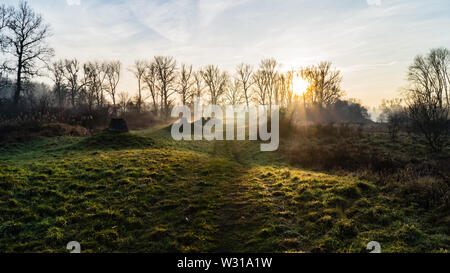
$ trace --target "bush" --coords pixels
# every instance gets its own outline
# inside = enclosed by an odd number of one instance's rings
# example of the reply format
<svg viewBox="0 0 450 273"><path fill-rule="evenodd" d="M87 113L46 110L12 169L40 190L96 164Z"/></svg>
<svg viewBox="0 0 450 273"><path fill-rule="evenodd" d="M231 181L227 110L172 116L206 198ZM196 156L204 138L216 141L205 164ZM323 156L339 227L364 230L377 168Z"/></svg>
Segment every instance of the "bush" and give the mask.
<svg viewBox="0 0 450 273"><path fill-rule="evenodd" d="M403 181L401 184L401 189L403 194L410 200L418 204L422 207L427 208L434 206L443 206L446 208L450 208L450 188L448 183L441 179L429 176L425 176L423 177L418 177L408 181Z"/></svg>
<svg viewBox="0 0 450 273"><path fill-rule="evenodd" d="M425 145L420 152L418 146L411 149L409 140L401 142L392 143L388 134L384 133L380 136L373 132L367 132L371 135L365 136L358 133L358 129L351 125L315 125L301 127L290 138L283 140L281 148L283 153L291 164L303 167L337 173L344 175L351 173L359 178L371 180L387 186L407 202L414 202L425 208L450 208L450 171L448 167L449 157L444 154L438 157L433 154L428 154ZM372 190L361 184L360 191L366 193ZM353 191L347 193L353 196Z"/></svg>

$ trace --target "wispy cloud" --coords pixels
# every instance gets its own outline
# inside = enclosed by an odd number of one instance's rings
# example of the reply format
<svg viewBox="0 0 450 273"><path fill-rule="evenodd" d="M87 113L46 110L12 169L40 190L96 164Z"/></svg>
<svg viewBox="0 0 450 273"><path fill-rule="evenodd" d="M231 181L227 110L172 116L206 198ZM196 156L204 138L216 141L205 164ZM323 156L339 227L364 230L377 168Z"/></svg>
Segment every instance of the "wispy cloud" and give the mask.
<svg viewBox="0 0 450 273"><path fill-rule="evenodd" d="M145 26L155 31L162 37L172 42L182 43L187 42L197 33L203 28L207 27L220 13L225 11L230 8L248 1L249 0L217 0L213 1L207 0L182 0L156 1L134 0L125 1L132 11L136 19Z"/></svg>
<svg viewBox="0 0 450 273"><path fill-rule="evenodd" d="M373 70L381 68L386 67L392 66L398 64L398 61L390 61L392 62L385 63L365 64L358 64L347 67L343 67L340 69L344 72L354 72L368 70Z"/></svg>
<svg viewBox="0 0 450 273"><path fill-rule="evenodd" d="M70 6L76 5L80 5L81 4L81 0L66 0L67 4Z"/></svg>
<svg viewBox="0 0 450 273"><path fill-rule="evenodd" d="M367 4L373 6L371 5L380 6L381 4L381 0L367 0Z"/></svg>
<svg viewBox="0 0 450 273"><path fill-rule="evenodd" d="M366 104L377 104L381 98L395 96L395 90L403 84L405 70L415 54L424 53L430 48L441 46L450 47L450 37L443 32L443 26L450 25L450 7L447 0L340 0L286 0L282 1L264 0L68 0L40 0L29 2L51 24L54 35L51 42L59 57L78 57L82 59L121 59L127 67L137 58L149 58L155 55L172 55L180 61L191 63L197 67L211 63L218 64L231 71L241 61L256 64L264 57L274 57L283 63L285 68L295 68L324 60L332 61L344 72L344 87L349 95L360 97ZM135 81L129 73L125 73L120 87L132 91L135 87ZM17 0L2 0L15 5Z"/></svg>

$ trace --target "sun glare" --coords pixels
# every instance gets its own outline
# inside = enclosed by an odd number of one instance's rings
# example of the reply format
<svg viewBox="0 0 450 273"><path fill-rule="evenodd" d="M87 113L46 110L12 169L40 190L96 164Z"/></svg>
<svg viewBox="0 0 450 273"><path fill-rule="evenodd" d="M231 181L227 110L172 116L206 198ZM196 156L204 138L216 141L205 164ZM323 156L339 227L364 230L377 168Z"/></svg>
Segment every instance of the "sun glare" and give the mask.
<svg viewBox="0 0 450 273"><path fill-rule="evenodd" d="M309 85L308 82L299 76L296 75L293 79L293 91L295 95L301 96L306 92Z"/></svg>

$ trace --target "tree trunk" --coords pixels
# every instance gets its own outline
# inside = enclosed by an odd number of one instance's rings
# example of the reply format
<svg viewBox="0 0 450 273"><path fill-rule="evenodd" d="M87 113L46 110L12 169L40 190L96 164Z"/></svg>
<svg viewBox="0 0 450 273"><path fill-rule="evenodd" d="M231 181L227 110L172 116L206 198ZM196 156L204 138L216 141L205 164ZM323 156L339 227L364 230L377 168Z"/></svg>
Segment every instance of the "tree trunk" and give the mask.
<svg viewBox="0 0 450 273"><path fill-rule="evenodd" d="M141 113L141 105L142 101L140 100L142 100L141 93L141 86L140 79L138 79L138 96L137 107L138 113Z"/></svg>
<svg viewBox="0 0 450 273"><path fill-rule="evenodd" d="M249 108L249 102L248 93L248 89L247 91L244 87L245 92L244 90L246 102L247 107L247 111Z"/></svg>
<svg viewBox="0 0 450 273"><path fill-rule="evenodd" d="M14 102L14 106L17 110L18 107L20 96L21 91L22 87L22 54L19 55L19 56L17 72L17 76L16 89L14 95L13 104Z"/></svg>
<svg viewBox="0 0 450 273"><path fill-rule="evenodd" d="M157 113L158 108L157 110L157 105L156 98L154 93L155 91L151 93L152 97L153 105L154 111L156 111Z"/></svg>

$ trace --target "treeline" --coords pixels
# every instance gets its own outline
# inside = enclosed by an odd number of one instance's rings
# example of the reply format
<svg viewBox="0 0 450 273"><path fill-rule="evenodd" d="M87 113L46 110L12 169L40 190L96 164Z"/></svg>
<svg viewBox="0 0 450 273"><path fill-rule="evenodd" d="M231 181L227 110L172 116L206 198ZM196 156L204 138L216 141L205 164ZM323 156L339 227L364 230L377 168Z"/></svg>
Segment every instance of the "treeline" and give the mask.
<svg viewBox="0 0 450 273"><path fill-rule="evenodd" d="M232 73L222 70L216 65L210 65L194 70L192 65L178 63L173 57L157 56L147 60L137 60L132 67L125 69L120 61L93 61L82 63L76 59L65 59L52 62L53 50L46 42L49 35L49 26L45 24L42 17L31 9L26 2L20 2L17 7L0 6L2 58L1 81L1 107L9 113L17 113L39 111L49 111L49 109L71 109L78 112L91 113L99 110L114 115L122 115L127 112L150 113L164 120L168 119L172 107L176 104L192 105L195 97L200 97L203 103L236 105L241 104L252 104L267 105L270 109L274 104L285 110L292 109L300 104L304 111L317 112L342 112L341 118L345 117L351 122L353 117L349 113L356 116L355 120L361 121L368 118L366 109L354 101L343 101L343 92L340 85L342 79L340 71L333 69L330 61L293 71L282 72L280 63L271 58L262 60L258 66L240 63ZM117 89L124 69L134 74L137 82L137 92L131 93ZM309 88L300 97L293 89L293 81L296 76L308 80ZM53 86L40 85L33 82L33 77L45 75L53 80ZM323 115L327 119L335 115Z"/></svg>
<svg viewBox="0 0 450 273"><path fill-rule="evenodd" d="M94 107L102 107L107 101L112 103L112 108L120 112L126 111L131 104L137 112L146 110L167 118L174 103L193 106L195 98L201 98L203 103L222 105L257 104L270 106L278 104L281 108L288 109L300 102L307 108L317 107L338 109L358 102L343 103L342 98L343 92L340 86L341 77L340 72L331 69L331 63L325 62L318 65L303 68L298 71L292 70L284 73L280 71L281 64L274 59L264 59L256 68L248 64L241 63L236 68L235 72L231 74L215 65L209 65L195 71L192 65L184 64L177 65L176 61L173 57L157 56L150 60L138 60L129 70L135 76L137 83L137 94L131 98L127 92L117 92L117 87L120 80L122 66L120 61L104 62L91 62L81 65L76 59L70 60L61 60L53 63L50 70L55 83L53 91L57 99L59 106L67 106L88 105L90 110ZM301 75L308 80L309 88L300 96L296 95L293 89L293 78Z"/></svg>
<svg viewBox="0 0 450 273"><path fill-rule="evenodd" d="M164 121L168 120L172 107L176 104L193 105L195 97L201 98L203 103L236 105L241 104L254 104L271 106L279 105L289 122L322 123L344 122L363 123L370 121L367 109L354 99L344 99L345 92L341 89L342 75L329 61L294 70L282 71L280 62L272 58L263 59L257 66L241 63L231 72L223 70L218 65L208 65L195 70L192 65L178 62L171 56L159 56L135 61L132 67L124 68L120 61L90 61L83 63L76 59L52 60L54 52L47 42L50 32L41 15L35 13L23 0L16 6L0 5L0 112L3 117L37 113L41 116L57 116L60 121L96 119L104 123L112 115L126 116L132 114L134 119L143 116ZM397 138L398 132L403 130L422 134L431 148L438 152L448 143L449 124L450 54L447 48L432 49L426 56L417 56L408 70L409 86L403 90L403 98L382 102L380 121L387 124L393 140ZM132 92L117 90L124 71L133 74L137 82L137 89ZM35 77L47 75L54 82L51 86L34 82ZM294 90L294 80L306 80L305 90Z"/></svg>
<svg viewBox="0 0 450 273"><path fill-rule="evenodd" d="M402 98L390 100L384 100L381 106L382 112L378 120L387 123L389 128L392 140L396 141L400 131L406 131L410 133L419 133L423 135L431 149L436 152L441 151L445 146L449 144L450 120L450 51L445 48L432 49L426 56L418 55L408 69L408 79L409 85L404 89Z"/></svg>
<svg viewBox="0 0 450 273"><path fill-rule="evenodd" d="M53 86L42 90L38 93L36 84L26 87L27 91L33 90L36 92L22 92L22 106L30 108L48 109L52 107L79 109L85 109L92 111L108 107L112 113L118 115L132 111L139 113L148 111L161 118L167 119L173 106L177 103L192 106L196 97L204 103L225 105L253 104L266 105L270 108L274 105L279 105L283 109L309 109L311 121L338 116L347 121L357 120L361 121L368 118L367 110L355 100L344 101L342 98L344 93L340 86L341 77L340 72L331 68L331 63L325 62L295 71L280 72L281 64L274 59L265 59L256 67L243 63L238 65L233 75L215 65L209 65L195 71L192 65L182 64L178 65L173 57L157 56L150 60L139 60L127 71L134 75L137 82L137 92L133 97L127 92L119 92L118 87L122 74L123 66L120 61L95 61L83 63L76 59L66 59L53 62L48 67L49 76L53 82ZM304 77L310 85L300 97L293 91L293 77ZM14 82L10 81L9 88L11 92L16 89ZM320 109L330 114L328 115L318 113Z"/></svg>

